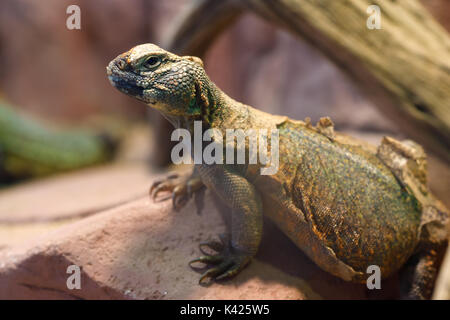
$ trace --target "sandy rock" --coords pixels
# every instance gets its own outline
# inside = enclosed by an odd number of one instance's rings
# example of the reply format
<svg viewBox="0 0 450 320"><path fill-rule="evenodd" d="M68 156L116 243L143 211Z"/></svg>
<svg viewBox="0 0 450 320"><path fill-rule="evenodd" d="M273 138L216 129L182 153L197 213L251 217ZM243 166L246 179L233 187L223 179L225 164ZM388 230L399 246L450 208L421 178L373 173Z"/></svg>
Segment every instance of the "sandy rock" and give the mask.
<svg viewBox="0 0 450 320"><path fill-rule="evenodd" d="M24 298L41 299L45 298L56 299L311 299L326 298L349 299L389 297L396 294L393 280L383 282L383 292L368 292L364 285L346 283L322 271L269 222L265 224L263 243L255 260L237 277L231 281L204 287L197 284L200 275L188 267L187 262L200 255L197 244L227 230L223 215L228 210L218 210L207 194L205 207L201 215L196 213L195 204L191 202L179 212L172 212L170 201L155 203L144 197L120 206L65 225L45 235L27 240L20 244L0 251L0 299ZM80 290L69 290L65 284L70 275L66 273L67 267L73 264L78 265L82 270Z"/></svg>
<svg viewBox="0 0 450 320"><path fill-rule="evenodd" d="M58 175L49 178L28 182L0 191L0 224L5 223L13 224L40 221L52 221L89 215L145 195L151 180L146 164L120 164L86 169L70 173Z"/></svg>

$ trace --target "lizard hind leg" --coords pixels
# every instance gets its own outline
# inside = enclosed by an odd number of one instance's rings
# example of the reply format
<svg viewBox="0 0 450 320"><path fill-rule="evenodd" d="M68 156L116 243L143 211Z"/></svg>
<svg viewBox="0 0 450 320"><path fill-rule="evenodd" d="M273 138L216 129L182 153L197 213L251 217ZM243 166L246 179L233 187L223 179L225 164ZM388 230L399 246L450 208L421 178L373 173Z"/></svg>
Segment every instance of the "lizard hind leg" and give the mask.
<svg viewBox="0 0 450 320"><path fill-rule="evenodd" d="M427 223L422 226L421 234L421 238L417 252L408 261L402 271L400 280L401 282L401 297L404 299L418 299L422 300L431 298L438 271L443 259L448 245L447 230L446 224L435 220Z"/></svg>
<svg viewBox="0 0 450 320"><path fill-rule="evenodd" d="M438 245L428 246L421 249L421 251L411 257L404 269L401 278L401 298L410 300L411 299L418 300L430 299L432 295L434 286L438 271L447 247L447 243L442 243Z"/></svg>

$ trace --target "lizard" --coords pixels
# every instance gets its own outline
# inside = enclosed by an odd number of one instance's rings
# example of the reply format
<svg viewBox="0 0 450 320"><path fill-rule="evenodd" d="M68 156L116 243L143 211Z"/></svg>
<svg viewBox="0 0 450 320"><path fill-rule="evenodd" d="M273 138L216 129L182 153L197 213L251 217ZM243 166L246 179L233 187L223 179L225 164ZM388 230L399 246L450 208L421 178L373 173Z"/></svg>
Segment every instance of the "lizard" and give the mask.
<svg viewBox="0 0 450 320"><path fill-rule="evenodd" d="M117 138L108 132L93 132L88 130L74 129L66 130L49 128L28 116L20 114L9 105L3 102L0 105L0 184L6 185L28 178L40 177L54 173L75 169L104 162L112 158L117 148L118 142Z"/></svg>
<svg viewBox="0 0 450 320"><path fill-rule="evenodd" d="M200 58L192 56L179 56L152 44L141 44L116 57L107 66L107 76L115 88L157 110L177 128L183 128L193 133L196 121L201 121L203 130L213 129L212 141L218 140L219 133L225 135L227 129L265 129L279 134L278 147L269 142L270 152L279 151L279 170L269 176L261 174L262 163L229 164L224 162L196 163L192 175L178 180L171 176L153 184L150 191L154 198L162 191L171 191L175 208L204 186L225 203L231 211L231 231L225 236L221 236L220 241L212 240L199 243L202 256L190 262L191 267L198 263L207 264L207 269L200 278L199 283L206 284L235 276L248 264L258 251L263 231L263 216L267 216L303 251L323 270L346 281L364 283L367 279L366 269L371 265L378 265L383 279L407 265L404 280L403 297L418 299L430 298L437 271L448 241L446 228L449 212L426 188L426 158L420 146L386 137L378 147L335 131L331 119L323 117L315 127L309 119L302 121L269 114L234 100L218 88L207 76Z"/></svg>

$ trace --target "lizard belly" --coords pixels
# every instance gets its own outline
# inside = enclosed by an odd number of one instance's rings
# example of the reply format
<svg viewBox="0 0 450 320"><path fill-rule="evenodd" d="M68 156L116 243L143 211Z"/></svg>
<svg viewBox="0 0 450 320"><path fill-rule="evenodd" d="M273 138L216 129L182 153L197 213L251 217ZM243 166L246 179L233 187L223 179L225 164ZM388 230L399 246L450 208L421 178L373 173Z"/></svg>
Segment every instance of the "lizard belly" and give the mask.
<svg viewBox="0 0 450 320"><path fill-rule="evenodd" d="M345 263L338 258L332 249L325 245L323 243L312 230L311 226L304 218L304 214L297 208L293 204L289 204L289 199L280 203L278 199L271 198L263 201L263 208L265 215L269 217L285 235L289 237L291 241L322 269L330 273L347 281L356 281L360 282L364 278L364 274L355 270L350 266Z"/></svg>

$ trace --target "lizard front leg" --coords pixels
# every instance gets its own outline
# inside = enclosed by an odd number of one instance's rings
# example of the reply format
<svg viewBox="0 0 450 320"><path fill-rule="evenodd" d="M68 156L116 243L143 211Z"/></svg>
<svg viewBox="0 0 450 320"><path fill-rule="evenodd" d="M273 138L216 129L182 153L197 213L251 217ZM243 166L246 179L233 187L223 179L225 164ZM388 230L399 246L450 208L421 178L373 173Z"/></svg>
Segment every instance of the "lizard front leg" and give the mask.
<svg viewBox="0 0 450 320"><path fill-rule="evenodd" d="M231 237L221 237L221 242L213 241L202 243L200 245L200 249L205 255L197 259L191 260L190 265L198 262L213 265L200 278L199 283L203 284L205 279L213 279L220 280L234 276L248 264L257 251L261 240L263 223L262 208L262 203L259 194L255 188L246 178L235 172L225 165L200 165L199 170L202 181L208 188L214 192L230 207L232 212L231 223ZM216 255L211 255L206 253L203 249L204 246L208 247L219 253Z"/></svg>

